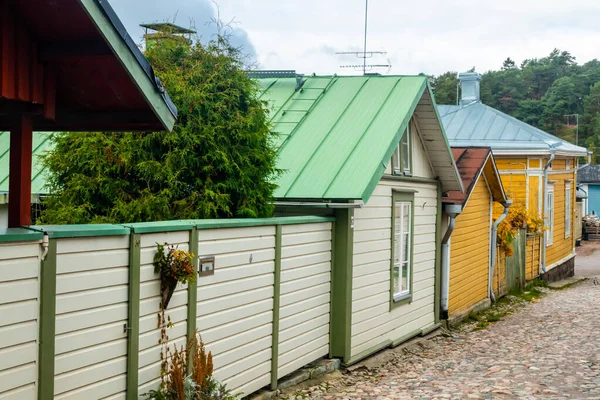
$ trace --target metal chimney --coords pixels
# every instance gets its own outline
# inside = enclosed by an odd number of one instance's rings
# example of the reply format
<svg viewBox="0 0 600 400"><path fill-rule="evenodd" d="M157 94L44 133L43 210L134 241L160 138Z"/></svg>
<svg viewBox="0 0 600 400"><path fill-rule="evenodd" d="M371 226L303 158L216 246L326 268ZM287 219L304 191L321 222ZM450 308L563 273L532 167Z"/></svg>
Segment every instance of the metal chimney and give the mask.
<svg viewBox="0 0 600 400"><path fill-rule="evenodd" d="M481 74L474 72L467 72L465 73L460 73L458 77L460 81L462 90L461 89L462 97L461 95L460 105L463 106L475 102L481 102L480 97L480 84L482 76Z"/></svg>

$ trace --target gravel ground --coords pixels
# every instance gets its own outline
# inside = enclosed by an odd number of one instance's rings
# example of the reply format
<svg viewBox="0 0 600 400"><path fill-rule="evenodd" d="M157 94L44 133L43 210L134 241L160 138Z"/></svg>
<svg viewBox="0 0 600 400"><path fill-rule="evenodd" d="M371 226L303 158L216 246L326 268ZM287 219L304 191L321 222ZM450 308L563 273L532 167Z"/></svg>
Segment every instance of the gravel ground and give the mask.
<svg viewBox="0 0 600 400"><path fill-rule="evenodd" d="M287 398L344 399L352 400L359 399L600 399L600 287L590 279L565 290L550 291L538 301L530 303L483 330L464 329L423 341L404 349L388 351L379 364L371 362L344 373L341 379L297 392Z"/></svg>
<svg viewBox="0 0 600 400"><path fill-rule="evenodd" d="M585 277L596 277L600 276L600 241L583 241L581 246L576 248L577 256L575 260L575 275Z"/></svg>

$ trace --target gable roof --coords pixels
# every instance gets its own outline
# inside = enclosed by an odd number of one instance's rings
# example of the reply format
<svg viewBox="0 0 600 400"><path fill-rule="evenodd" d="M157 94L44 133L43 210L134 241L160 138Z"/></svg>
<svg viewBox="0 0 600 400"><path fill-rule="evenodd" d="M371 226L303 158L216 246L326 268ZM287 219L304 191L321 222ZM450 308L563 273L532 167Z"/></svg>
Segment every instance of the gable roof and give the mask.
<svg viewBox="0 0 600 400"><path fill-rule="evenodd" d="M463 106L455 105L437 105L450 144L454 147L485 146L491 147L495 154L550 154L551 149L555 149L557 155L581 156L587 155L587 150L582 147L576 146L519 120L491 107L476 101Z"/></svg>
<svg viewBox="0 0 600 400"><path fill-rule="evenodd" d="M34 195L45 194L49 193L46 187L46 174L43 170L38 156L53 146L50 138L51 134L42 132L33 132L33 138L32 151L33 155L32 160L32 168L31 193ZM9 172L10 150L10 132L0 132L0 193L9 191Z"/></svg>
<svg viewBox="0 0 600 400"><path fill-rule="evenodd" d="M32 49L28 52L15 53L15 45L5 46L2 56L9 63L19 57L19 68L4 69L5 79L23 82L24 90L16 90L10 85L0 89L2 101L16 101L28 103L35 111L31 117L34 131L132 131L172 130L178 111L151 66L129 35L107 0L56 0L50 1L20 0L4 2L2 9L4 34L9 44L18 36L18 48ZM12 123L7 119L0 119L0 131L10 130ZM38 111L44 106L44 114Z"/></svg>
<svg viewBox="0 0 600 400"><path fill-rule="evenodd" d="M433 167L445 190L462 190L462 186L432 100L425 76L374 76L311 76L300 82L295 78L264 78L258 80L263 89L261 99L268 101L272 109L270 116L274 132L280 133L275 144L278 149L278 168L285 171L279 179L275 197L281 199L351 199L367 201L379 181L415 110L420 106L420 112L432 117L421 130L427 150L436 154L430 157Z"/></svg>
<svg viewBox="0 0 600 400"><path fill-rule="evenodd" d="M452 147L452 152L465 189L464 192L454 191L448 192L444 202L463 205L466 204L481 175L484 176L490 191L493 200L501 203L505 202L507 198L503 188L501 178L496 168L492 153L490 147L466 147L456 148Z"/></svg>
<svg viewBox="0 0 600 400"><path fill-rule="evenodd" d="M577 183L600 183L600 165L588 165L590 164L579 167L577 171Z"/></svg>

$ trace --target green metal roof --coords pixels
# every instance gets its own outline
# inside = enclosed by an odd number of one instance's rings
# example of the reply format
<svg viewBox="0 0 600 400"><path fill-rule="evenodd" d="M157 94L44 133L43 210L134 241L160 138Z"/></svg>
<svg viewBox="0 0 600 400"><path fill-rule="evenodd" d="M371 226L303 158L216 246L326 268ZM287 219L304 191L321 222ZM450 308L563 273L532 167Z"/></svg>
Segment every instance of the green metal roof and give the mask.
<svg viewBox="0 0 600 400"><path fill-rule="evenodd" d="M275 197L282 199L353 199L367 201L382 175L409 121L425 92L429 93L426 76L309 76L298 91L296 78L266 78L258 80L263 90L261 98L268 101L272 107L271 116L272 130L280 134L276 141L279 156L278 167L285 171L279 179ZM456 170L448 147L447 167ZM448 184L458 190L463 190L456 172L456 182ZM447 145L439 120L439 135L437 139ZM429 107L435 112L433 104L429 103Z"/></svg>
<svg viewBox="0 0 600 400"><path fill-rule="evenodd" d="M32 181L31 194L44 194L48 193L46 186L47 173L43 170L38 156L42 154L52 146L50 139L51 133L39 132L33 132L33 140ZM8 192L9 188L9 170L10 148L10 132L0 132L0 192Z"/></svg>

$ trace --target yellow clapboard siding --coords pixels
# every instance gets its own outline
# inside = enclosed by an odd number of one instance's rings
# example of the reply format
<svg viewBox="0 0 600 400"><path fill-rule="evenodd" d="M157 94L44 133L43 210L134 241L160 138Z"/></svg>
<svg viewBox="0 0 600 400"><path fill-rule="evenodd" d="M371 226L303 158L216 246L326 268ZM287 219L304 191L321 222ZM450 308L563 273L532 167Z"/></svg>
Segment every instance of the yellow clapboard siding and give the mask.
<svg viewBox="0 0 600 400"><path fill-rule="evenodd" d="M541 203L539 198L540 194L540 182L542 177L538 176L529 176L529 197L528 210L532 212L541 213L541 208L540 210Z"/></svg>
<svg viewBox="0 0 600 400"><path fill-rule="evenodd" d="M456 227L451 240L449 310L451 316L467 310L480 301L487 298L487 277L489 265L489 234L491 226L490 215L490 195L483 179L479 179L475 186L463 211L457 218Z"/></svg>
<svg viewBox="0 0 600 400"><path fill-rule="evenodd" d="M498 170L522 170L527 168L527 158L501 158L495 157L496 167L497 165Z"/></svg>

